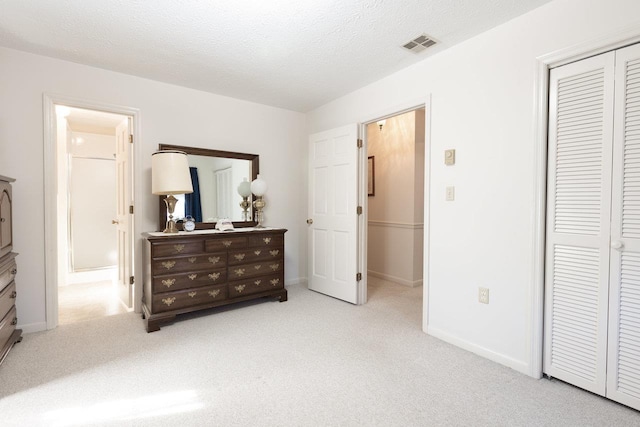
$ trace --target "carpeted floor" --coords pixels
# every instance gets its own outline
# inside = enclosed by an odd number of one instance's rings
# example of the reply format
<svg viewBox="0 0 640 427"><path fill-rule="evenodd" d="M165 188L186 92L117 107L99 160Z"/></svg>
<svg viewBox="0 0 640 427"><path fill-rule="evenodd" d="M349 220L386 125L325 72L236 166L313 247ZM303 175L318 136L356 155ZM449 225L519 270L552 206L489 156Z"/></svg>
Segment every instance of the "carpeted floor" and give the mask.
<svg viewBox="0 0 640 427"><path fill-rule="evenodd" d="M421 288L413 289L371 280L367 305L355 306L307 290L304 286L290 286L288 302L263 301L215 310L204 315L190 316L148 335L138 314L128 313L58 327L52 331L26 335L0 367L0 426L85 426L96 425L153 426L585 426L640 426L640 413L558 381L536 380L424 334L421 330Z"/></svg>

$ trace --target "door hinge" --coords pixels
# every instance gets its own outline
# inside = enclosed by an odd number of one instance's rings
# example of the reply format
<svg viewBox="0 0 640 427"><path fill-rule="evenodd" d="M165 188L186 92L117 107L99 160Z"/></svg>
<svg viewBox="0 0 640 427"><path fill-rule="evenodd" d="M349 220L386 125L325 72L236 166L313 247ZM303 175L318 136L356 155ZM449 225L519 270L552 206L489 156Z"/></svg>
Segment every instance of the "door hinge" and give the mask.
<svg viewBox="0 0 640 427"><path fill-rule="evenodd" d="M134 284L134 276L130 276L129 280L129 284L132 285Z"/></svg>
<svg viewBox="0 0 640 427"><path fill-rule="evenodd" d="M362 279L362 273L357 273L356 276L356 281L361 281Z"/></svg>
<svg viewBox="0 0 640 427"><path fill-rule="evenodd" d="M129 212L130 214L134 214L134 207L135 206L131 205L129 207Z"/></svg>
<svg viewBox="0 0 640 427"><path fill-rule="evenodd" d="M363 146L363 140L361 139L357 139L357 148L362 148Z"/></svg>
<svg viewBox="0 0 640 427"><path fill-rule="evenodd" d="M133 136L131 133L129 136L129 143L133 143Z"/></svg>
<svg viewBox="0 0 640 427"><path fill-rule="evenodd" d="M363 211L363 210L362 206L357 206L357 215L362 215Z"/></svg>

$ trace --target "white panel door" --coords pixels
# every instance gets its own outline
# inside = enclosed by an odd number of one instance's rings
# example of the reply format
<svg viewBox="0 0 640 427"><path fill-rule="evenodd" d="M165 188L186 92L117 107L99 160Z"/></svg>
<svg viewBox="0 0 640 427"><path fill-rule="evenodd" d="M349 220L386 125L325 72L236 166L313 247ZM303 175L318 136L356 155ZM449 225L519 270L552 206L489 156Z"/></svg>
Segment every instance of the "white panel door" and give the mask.
<svg viewBox="0 0 640 427"><path fill-rule="evenodd" d="M309 289L352 303L358 304L357 257L357 230L358 149L357 145L358 131L357 123L347 126L311 135L309 139L309 155L308 246Z"/></svg>
<svg viewBox="0 0 640 427"><path fill-rule="evenodd" d="M131 169L131 151L129 137L130 133L129 118L125 118L116 128L116 170L117 210L116 215L118 250L118 286L120 299L125 306L131 308L132 306L133 284L129 282L132 275L133 257L132 233L133 219L129 211L129 206L133 206L132 176Z"/></svg>
<svg viewBox="0 0 640 427"><path fill-rule="evenodd" d="M545 292L545 339L544 372L598 394L605 395L606 375L610 213L611 205L610 191L611 185L613 129L613 78L615 54L611 52L552 70L550 79L546 265Z"/></svg>
<svg viewBox="0 0 640 427"><path fill-rule="evenodd" d="M609 308L607 397L640 410L640 46L636 45L616 51L615 91L614 152L612 196L611 253L611 266Z"/></svg>

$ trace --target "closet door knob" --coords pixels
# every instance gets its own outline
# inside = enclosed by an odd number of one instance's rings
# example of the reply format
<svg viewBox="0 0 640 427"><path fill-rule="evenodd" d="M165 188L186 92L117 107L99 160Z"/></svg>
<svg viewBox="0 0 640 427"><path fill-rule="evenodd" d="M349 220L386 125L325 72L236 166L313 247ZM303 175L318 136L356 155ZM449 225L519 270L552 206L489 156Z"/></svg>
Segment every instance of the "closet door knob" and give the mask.
<svg viewBox="0 0 640 427"><path fill-rule="evenodd" d="M610 246L614 249L622 249L623 247L624 246L622 241L618 240L612 240Z"/></svg>
<svg viewBox="0 0 640 427"><path fill-rule="evenodd" d="M311 225L312 223L313 225L313 219L307 219L307 224Z"/></svg>

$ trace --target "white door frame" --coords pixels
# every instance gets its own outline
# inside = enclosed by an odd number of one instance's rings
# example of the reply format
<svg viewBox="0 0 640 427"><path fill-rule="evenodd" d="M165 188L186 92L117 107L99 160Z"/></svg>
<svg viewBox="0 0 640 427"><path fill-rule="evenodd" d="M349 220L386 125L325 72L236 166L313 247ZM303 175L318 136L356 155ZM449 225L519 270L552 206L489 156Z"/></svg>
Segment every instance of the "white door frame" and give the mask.
<svg viewBox="0 0 640 427"><path fill-rule="evenodd" d="M423 272L423 310L422 329L426 334L428 322L429 258L430 236L429 220L430 194L430 188L431 114L431 93L426 96L387 108L375 114L366 116L357 121L360 125L359 134L364 146L359 151L359 177L358 200L359 205L363 207L363 213L359 218L358 228L359 232L358 241L358 269L362 274L362 279L358 285L358 298L359 304L364 304L367 300L368 267L367 262L367 229L368 219L367 164L367 135L366 128L368 124L374 123L380 120L410 112L421 108L425 108L424 193Z"/></svg>
<svg viewBox="0 0 640 427"><path fill-rule="evenodd" d="M528 313L527 320L527 328L529 332L528 351L530 359L530 376L541 379L543 372L543 345L544 341L543 330L544 309L545 245L547 154L549 72L550 69L631 44L640 42L640 30L636 27L629 27L624 29L604 35L596 39L540 56L536 60L534 88L534 193L534 211L533 220L534 240L532 248L532 266Z"/></svg>
<svg viewBox="0 0 640 427"><path fill-rule="evenodd" d="M133 153L134 161L133 179L136 184L134 188L134 199L138 205L136 215L134 215L133 234L132 238L136 249L133 269L134 273L134 312L140 312L141 308L142 274L142 261L141 246L136 237L142 226L142 216L138 207L142 205L143 196L142 191L142 169L141 165L142 151L140 133L140 111L135 108L93 101L56 94L43 93L44 139L44 184L45 246L45 283L46 321L47 329L54 329L58 323L58 303L57 226L58 220L63 220L57 216L57 169L56 150L57 142L55 105L59 104L71 107L95 110L118 114L132 117L134 141Z"/></svg>

